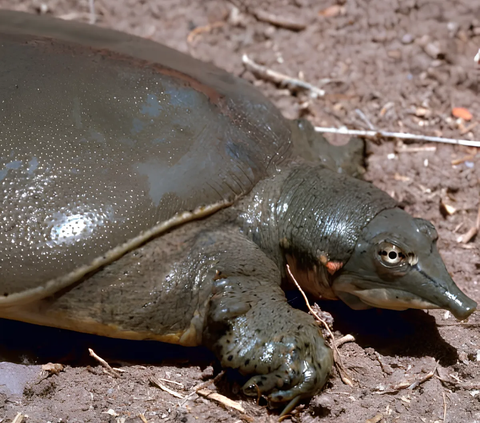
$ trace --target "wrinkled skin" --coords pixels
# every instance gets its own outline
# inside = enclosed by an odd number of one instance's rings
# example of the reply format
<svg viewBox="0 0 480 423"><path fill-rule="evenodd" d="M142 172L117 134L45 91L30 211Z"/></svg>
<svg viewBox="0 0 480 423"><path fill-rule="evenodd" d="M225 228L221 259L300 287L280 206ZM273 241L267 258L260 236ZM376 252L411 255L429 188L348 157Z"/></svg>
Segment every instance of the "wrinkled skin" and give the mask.
<svg viewBox="0 0 480 423"><path fill-rule="evenodd" d="M189 346L206 345L216 353L223 367L235 368L250 378L243 388L247 395L265 394L272 403L295 405L299 399L311 397L323 387L332 365L332 355L312 317L289 306L283 292L287 263L304 289L316 298L341 299L354 308L380 307L398 310L409 308L444 308L463 320L475 310L476 304L462 293L449 276L436 248L436 232L430 223L407 215L387 194L354 177L362 174L363 142L355 140L345 147L332 147L305 121L288 122L268 100L246 83L222 71L147 40L93 27L0 11L0 85L5 100L0 107L5 118L0 137L0 180L2 193L0 245L0 317L126 339L152 339Z"/></svg>

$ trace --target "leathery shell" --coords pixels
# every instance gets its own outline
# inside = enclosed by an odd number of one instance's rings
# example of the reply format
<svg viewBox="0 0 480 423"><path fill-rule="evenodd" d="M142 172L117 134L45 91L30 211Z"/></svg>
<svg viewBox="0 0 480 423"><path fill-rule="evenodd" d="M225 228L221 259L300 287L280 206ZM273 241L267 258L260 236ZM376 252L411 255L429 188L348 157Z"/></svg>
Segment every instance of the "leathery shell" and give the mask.
<svg viewBox="0 0 480 423"><path fill-rule="evenodd" d="M205 215L228 205L251 188L291 154L289 125L274 106L246 82L210 65L148 40L84 24L0 11L0 191L1 195L0 266L0 306L19 304L47 296L71 284L90 271L115 259L146 240L179 223Z"/></svg>

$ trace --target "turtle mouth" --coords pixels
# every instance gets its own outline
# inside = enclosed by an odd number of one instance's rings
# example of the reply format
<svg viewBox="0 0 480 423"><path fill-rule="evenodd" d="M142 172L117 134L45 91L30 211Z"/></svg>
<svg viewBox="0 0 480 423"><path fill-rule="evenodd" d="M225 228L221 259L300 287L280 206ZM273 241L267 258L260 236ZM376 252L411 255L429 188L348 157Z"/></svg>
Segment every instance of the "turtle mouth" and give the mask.
<svg viewBox="0 0 480 423"><path fill-rule="evenodd" d="M442 296L431 295L432 301L415 293L396 287L386 286L370 281L368 285L364 279L361 287L350 278L345 278L339 283L334 284L333 289L336 296L352 308L358 310L374 307L401 311L408 309L444 309L450 311L458 320L463 320L469 317L475 310L477 304L460 291L455 285L452 285L451 290L442 290ZM371 287L367 286L372 284L377 286Z"/></svg>
<svg viewBox="0 0 480 423"><path fill-rule="evenodd" d="M441 307L427 300L409 292L396 289L386 288L375 288L373 289L362 289L349 291L349 294L353 295L359 299L363 303L371 307L381 308L402 311L408 309L437 309Z"/></svg>

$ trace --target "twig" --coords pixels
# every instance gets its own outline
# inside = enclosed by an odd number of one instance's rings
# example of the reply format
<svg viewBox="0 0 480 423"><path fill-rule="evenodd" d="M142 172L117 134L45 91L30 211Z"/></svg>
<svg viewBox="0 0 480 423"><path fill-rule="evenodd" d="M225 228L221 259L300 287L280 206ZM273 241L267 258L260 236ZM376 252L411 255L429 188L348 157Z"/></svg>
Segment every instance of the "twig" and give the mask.
<svg viewBox="0 0 480 423"><path fill-rule="evenodd" d="M435 366L433 370L431 371L421 379L413 383L406 389L411 390L413 390L414 389L421 384L433 377L436 371L438 366L438 362L435 362Z"/></svg>
<svg viewBox="0 0 480 423"><path fill-rule="evenodd" d="M446 396L444 391L442 389L443 405L443 422L446 423L447 407Z"/></svg>
<svg viewBox="0 0 480 423"><path fill-rule="evenodd" d="M474 155L469 154L461 158L452 160L451 163L452 166L455 166L463 163L466 161L470 161L474 159Z"/></svg>
<svg viewBox="0 0 480 423"><path fill-rule="evenodd" d="M169 379L163 378L158 377L157 379L161 381L162 381L174 384L178 386L182 389L184 389L184 385L182 383L175 381Z"/></svg>
<svg viewBox="0 0 480 423"><path fill-rule="evenodd" d="M195 395L197 390L200 390L206 387L211 384L214 384L224 376L225 372L223 369L219 374L212 379L203 382L197 385L191 389L192 392L185 396L185 399L181 402L179 403L179 407L181 407L191 398Z"/></svg>
<svg viewBox="0 0 480 423"><path fill-rule="evenodd" d="M105 369L107 373L114 377L119 377L120 373L114 370L104 359L99 356L90 348L88 350L91 357L92 357L98 361Z"/></svg>
<svg viewBox="0 0 480 423"><path fill-rule="evenodd" d="M393 368L392 370L391 366L384 362L380 354L376 351L375 350L375 355L379 363L381 368L384 373L390 375L393 373Z"/></svg>
<svg viewBox="0 0 480 423"><path fill-rule="evenodd" d="M435 152L437 148L436 146L427 145L423 146L415 147L408 147L404 145L400 147L395 149L395 152L400 153L404 153L425 152Z"/></svg>
<svg viewBox="0 0 480 423"><path fill-rule="evenodd" d="M226 22L218 21L204 26L200 26L195 28L189 33L187 37L187 42L192 45L198 36L204 33L209 33L212 29L220 27L226 24L224 23Z"/></svg>
<svg viewBox="0 0 480 423"><path fill-rule="evenodd" d="M477 235L477 234L480 230L480 203L479 206L476 220L475 225L470 228L466 233L457 238L457 242L466 244L467 243Z"/></svg>
<svg viewBox="0 0 480 423"><path fill-rule="evenodd" d="M320 97L325 95L325 91L306 82L296 78L293 78L284 74L277 72L255 62L245 54L242 57L242 61L247 69L258 76L262 78L280 85L285 86L290 89L299 88L309 91L313 97Z"/></svg>
<svg viewBox="0 0 480 423"><path fill-rule="evenodd" d="M445 384L449 384L465 390L479 390L480 388L480 383L469 383L453 380L446 379L440 375L440 374L437 370L437 375L435 375L436 378ZM452 376L453 378L453 375L449 375Z"/></svg>
<svg viewBox="0 0 480 423"><path fill-rule="evenodd" d="M138 415L140 419L141 419L143 423L148 423L148 422L143 413L141 413Z"/></svg>
<svg viewBox="0 0 480 423"><path fill-rule="evenodd" d="M383 414L379 413L372 418L365 421L365 423L379 423L382 419L383 421L384 417Z"/></svg>
<svg viewBox="0 0 480 423"><path fill-rule="evenodd" d="M480 141L476 141L429 136L397 132L390 132L378 130L371 131L357 130L353 130L344 128L315 127L315 131L323 133L329 133L360 136L375 139L382 137L387 138L393 138L413 140L422 141L443 143L461 145L475 147L480 147Z"/></svg>
<svg viewBox="0 0 480 423"><path fill-rule="evenodd" d="M201 389L196 391L198 394L205 397L205 398L213 400L223 405L234 409L242 413L245 413L245 410L241 404L226 397L220 394L214 392L208 389Z"/></svg>
<svg viewBox="0 0 480 423"><path fill-rule="evenodd" d="M355 111L360 118L364 121L369 128L371 130L375 130L375 128L374 126L366 116L361 110L357 108Z"/></svg>
<svg viewBox="0 0 480 423"><path fill-rule="evenodd" d="M348 334L335 341L335 345L337 348L341 346L346 343L351 342L355 342L355 338L353 335L349 334Z"/></svg>
<svg viewBox="0 0 480 423"><path fill-rule="evenodd" d="M97 19L96 17L95 6L95 0L89 0L89 4L90 16L89 23L91 24L95 24Z"/></svg>
<svg viewBox="0 0 480 423"><path fill-rule="evenodd" d="M21 414L23 413L18 412L14 419L13 418L12 423L23 423L24 421L25 415Z"/></svg>
<svg viewBox="0 0 480 423"><path fill-rule="evenodd" d="M460 134L463 135L464 135L469 132L473 129L478 125L478 122L474 122L460 130Z"/></svg>
<svg viewBox="0 0 480 423"><path fill-rule="evenodd" d="M312 308L309 303L308 299L306 295L296 280L288 264L286 266L288 274L295 284L299 290L302 295L311 314L324 326L332 340L332 348L334 352L334 361L337 366L341 378L344 383L352 387L353 387L353 383L347 372L344 367L342 361L341 356L335 344L335 338L327 323L322 319L318 315Z"/></svg>
<svg viewBox="0 0 480 423"><path fill-rule="evenodd" d="M269 13L264 10L260 8L253 11L254 16L260 21L268 23L278 27L289 29L293 31L299 31L304 30L307 26L305 23L293 20L289 17L281 16Z"/></svg>
<svg viewBox="0 0 480 423"><path fill-rule="evenodd" d="M151 383L159 388L164 391L167 392L173 396L177 398L183 399L186 397L185 396L169 388L164 385L156 378L152 376L148 378L150 382Z"/></svg>
<svg viewBox="0 0 480 423"><path fill-rule="evenodd" d="M412 383L405 381L399 383L389 389L380 392L376 392L376 394L381 395L397 393L399 391L403 389L413 390L421 384L432 378L437 370L438 362L435 361L435 365L434 369L419 380L415 381Z"/></svg>

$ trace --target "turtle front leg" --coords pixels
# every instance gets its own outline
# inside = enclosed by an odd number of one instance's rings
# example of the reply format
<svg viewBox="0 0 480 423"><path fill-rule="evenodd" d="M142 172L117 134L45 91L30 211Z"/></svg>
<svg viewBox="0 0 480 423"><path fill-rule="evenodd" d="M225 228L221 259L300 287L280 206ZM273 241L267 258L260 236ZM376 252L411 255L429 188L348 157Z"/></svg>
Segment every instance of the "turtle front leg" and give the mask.
<svg viewBox="0 0 480 423"><path fill-rule="evenodd" d="M271 403L279 403L313 396L322 388L332 367L332 352L325 344L319 328L312 316L293 308L288 304L283 291L280 287L280 274L271 260L254 244L245 238L239 246L238 238L234 244L234 250L224 252L217 260L217 272L203 336L204 343L216 353L223 366L238 369L243 375L253 375L244 386L243 390L246 395L257 396L259 392L266 395Z"/></svg>

